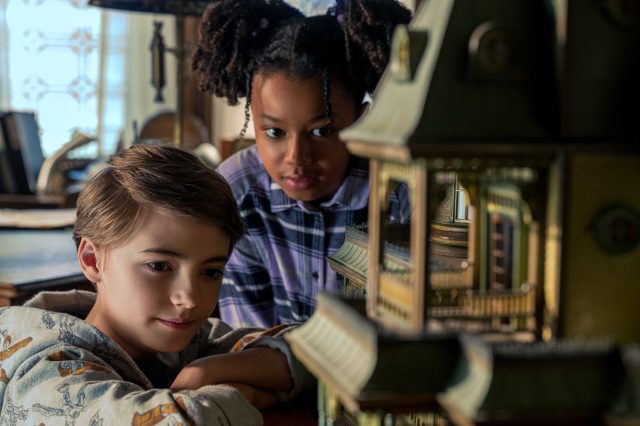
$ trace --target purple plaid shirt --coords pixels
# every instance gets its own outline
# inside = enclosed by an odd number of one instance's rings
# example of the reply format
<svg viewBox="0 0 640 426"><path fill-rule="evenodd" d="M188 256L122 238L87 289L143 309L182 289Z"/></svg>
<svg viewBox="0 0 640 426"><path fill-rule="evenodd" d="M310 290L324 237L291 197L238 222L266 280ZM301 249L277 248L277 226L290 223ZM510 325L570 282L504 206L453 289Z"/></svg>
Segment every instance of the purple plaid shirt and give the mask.
<svg viewBox="0 0 640 426"><path fill-rule="evenodd" d="M349 169L344 181L331 199L316 206L290 199L277 184L273 183L261 162L254 145L233 155L220 165L218 170L230 184L247 228L247 235L237 243L225 270L219 302L220 315L223 320L234 327L253 325L267 327L282 323L300 322L309 318L315 309L317 295L319 291L335 292L343 287L343 279L330 269L326 257L339 249L344 242L346 225L365 223L368 218L368 160L354 156L350 157ZM406 187L402 186L391 198L391 219L404 221L409 219L409 205Z"/></svg>

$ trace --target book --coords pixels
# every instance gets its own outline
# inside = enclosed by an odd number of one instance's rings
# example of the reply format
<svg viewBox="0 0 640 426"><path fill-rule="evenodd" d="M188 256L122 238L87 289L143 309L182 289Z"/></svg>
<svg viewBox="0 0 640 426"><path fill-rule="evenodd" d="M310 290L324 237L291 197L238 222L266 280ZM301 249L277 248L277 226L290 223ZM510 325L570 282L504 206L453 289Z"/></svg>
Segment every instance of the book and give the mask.
<svg viewBox="0 0 640 426"><path fill-rule="evenodd" d="M4 133L0 127L0 193L13 194L17 192L17 186L9 159L9 148L7 142L4 137ZM0 123L4 114L5 113L0 113Z"/></svg>
<svg viewBox="0 0 640 426"><path fill-rule="evenodd" d="M415 413L438 409L436 398L439 392L444 391L461 361L461 341L456 335L443 333L409 332L395 333L382 328L376 323L363 315L365 308L365 300L342 298L326 293L319 293L316 310L310 319L284 336L295 355L315 377L335 395L339 398L340 402L350 413L383 411L391 408L399 413ZM335 418L335 424L344 424Z"/></svg>
<svg viewBox="0 0 640 426"><path fill-rule="evenodd" d="M438 395L438 401L456 425L510 424L519 425L525 424L584 425L605 424L593 421L609 411L625 391L625 373L618 346L607 340L563 340L527 342L506 342L484 343L475 336L468 335L463 342L465 359L445 392Z"/></svg>
<svg viewBox="0 0 640 426"><path fill-rule="evenodd" d="M36 117L33 112L8 111L0 116L2 124L5 144L8 149L8 156L11 167L17 188L17 193L26 194L34 194L36 191L36 186L37 178L44 160Z"/></svg>

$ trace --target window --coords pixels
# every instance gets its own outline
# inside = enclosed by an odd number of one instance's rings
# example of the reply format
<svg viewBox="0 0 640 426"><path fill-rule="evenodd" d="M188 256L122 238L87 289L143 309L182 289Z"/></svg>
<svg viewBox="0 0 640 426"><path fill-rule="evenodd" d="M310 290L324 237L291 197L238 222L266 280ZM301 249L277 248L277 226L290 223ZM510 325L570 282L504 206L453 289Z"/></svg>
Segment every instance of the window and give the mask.
<svg viewBox="0 0 640 426"><path fill-rule="evenodd" d="M43 151L47 157L69 140L75 131L82 131L90 135L96 135L101 142L104 151L109 152L113 150L124 121L124 70L127 22L124 15L108 14L77 0L44 1L40 0L5 0L6 75L1 77L7 80L8 95L4 100L3 109L35 111L40 129Z"/></svg>

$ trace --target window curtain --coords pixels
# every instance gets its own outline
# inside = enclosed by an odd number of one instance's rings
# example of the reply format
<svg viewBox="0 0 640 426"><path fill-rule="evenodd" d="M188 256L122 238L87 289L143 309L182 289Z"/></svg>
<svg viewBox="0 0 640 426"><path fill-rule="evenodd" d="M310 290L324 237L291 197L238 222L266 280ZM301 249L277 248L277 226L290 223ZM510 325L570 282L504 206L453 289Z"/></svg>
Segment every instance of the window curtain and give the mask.
<svg viewBox="0 0 640 426"><path fill-rule="evenodd" d="M31 0L0 0L0 109L35 111L41 133L41 140L45 156L50 155L70 139L76 130L96 136L99 143L97 155L113 154L120 140L126 147L133 139L133 121L141 124L151 115L161 110L173 109L175 101L175 60L167 53L167 84L164 104L154 104L154 90L151 86L151 58L149 50L154 20L162 21L167 46L172 48L174 17L116 11L88 6L84 0L39 1Z"/></svg>
<svg viewBox="0 0 640 426"><path fill-rule="evenodd" d="M6 13L7 0L0 0L0 111L8 108L9 104L8 65L8 43L7 36Z"/></svg>

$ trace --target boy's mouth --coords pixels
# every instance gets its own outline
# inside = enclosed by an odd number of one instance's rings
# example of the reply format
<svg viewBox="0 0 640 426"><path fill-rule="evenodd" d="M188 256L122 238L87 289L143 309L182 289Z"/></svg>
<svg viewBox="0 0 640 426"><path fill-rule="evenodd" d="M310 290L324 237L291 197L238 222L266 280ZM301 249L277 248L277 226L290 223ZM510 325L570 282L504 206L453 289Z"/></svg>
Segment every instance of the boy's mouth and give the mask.
<svg viewBox="0 0 640 426"><path fill-rule="evenodd" d="M172 320L158 318L158 321L162 324L172 329L186 329L190 327L191 327L194 322L195 321L190 321L175 319L170 319Z"/></svg>

